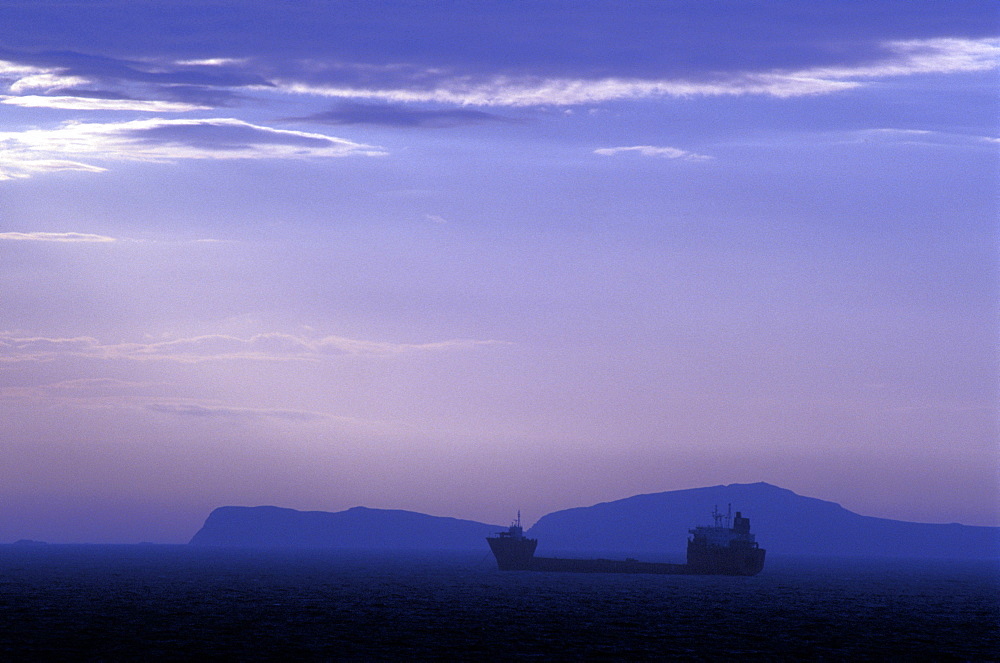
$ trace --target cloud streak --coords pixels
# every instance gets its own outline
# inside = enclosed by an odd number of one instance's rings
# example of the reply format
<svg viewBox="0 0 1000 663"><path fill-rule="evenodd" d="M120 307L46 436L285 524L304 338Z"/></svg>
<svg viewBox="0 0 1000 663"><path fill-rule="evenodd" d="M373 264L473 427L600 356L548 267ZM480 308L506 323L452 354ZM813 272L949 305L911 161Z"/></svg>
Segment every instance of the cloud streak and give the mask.
<svg viewBox="0 0 1000 663"><path fill-rule="evenodd" d="M180 419L211 421L219 420L235 424L258 424L270 421L285 424L321 424L343 430L389 433L410 430L405 425L305 409L231 405L226 403L171 396L166 394L178 391L178 386L168 382L123 380L114 378L99 377L74 379L24 386L0 386L0 401L24 407L39 407L51 412L53 408L69 411L138 411Z"/></svg>
<svg viewBox="0 0 1000 663"><path fill-rule="evenodd" d="M267 88L268 80L255 72L247 70L245 60L223 58L172 62L156 58L129 60L69 51L35 53L0 51L0 90L6 85L7 96L2 103L34 107L82 110L121 110L147 112L183 112L213 107L236 95L236 90L251 85ZM214 98L217 103L205 105L205 98Z"/></svg>
<svg viewBox="0 0 1000 663"><path fill-rule="evenodd" d="M117 241L116 238L107 236L87 233L67 232L58 233L50 232L4 232L0 234L0 240L15 241L71 242L90 243L104 243Z"/></svg>
<svg viewBox="0 0 1000 663"><path fill-rule="evenodd" d="M425 343L397 343L352 339L336 336L328 336L316 339L281 333L266 333L244 338L225 335L209 335L152 343L104 344L92 337L57 338L16 336L11 334L0 334L0 364L51 361L68 359L151 361L168 361L186 363L241 360L264 361L320 361L342 356L391 357L410 353L460 351L486 346L507 345L504 341L459 339Z"/></svg>
<svg viewBox="0 0 1000 663"><path fill-rule="evenodd" d="M268 418L296 422L309 422L330 419L330 415L310 411L279 409L236 407L190 403L151 403L145 406L147 410L163 414L206 419L211 418L220 418L233 420L254 421Z"/></svg>
<svg viewBox="0 0 1000 663"><path fill-rule="evenodd" d="M852 132L852 142L875 143L891 143L913 145L948 147L969 147L977 148L991 147L1000 141L999 137L964 134L918 129L877 128Z"/></svg>
<svg viewBox="0 0 1000 663"><path fill-rule="evenodd" d="M778 68L739 68L738 59L686 70L671 68L667 62L639 74L622 65L606 67L606 76L589 75L591 65L581 61L577 76L571 71L554 74L543 66L512 74L499 62L480 62L474 70L446 64L407 62L403 52L395 63L346 59L332 51L309 58L279 57L237 58L222 53L215 57L165 60L161 58L127 60L70 52L33 54L0 51L0 103L67 110L178 113L209 109L246 100L246 95L290 94L339 98L347 102L338 108L298 118L335 125L358 124L434 128L505 120L483 112L402 108L400 104L431 103L459 106L507 107L566 106L648 98L738 95L764 95L782 98L835 93L861 86L870 80L925 74L950 74L994 70L1000 63L1000 39L936 38L890 40L862 46L869 55L864 61L854 57L850 64ZM383 105L358 102L379 100Z"/></svg>
<svg viewBox="0 0 1000 663"><path fill-rule="evenodd" d="M0 178L28 177L35 172L65 170L102 171L103 167L68 159L67 156L106 161L172 161L188 159L287 159L385 155L384 151L379 148L321 134L270 128L231 118L196 119L156 119L111 123L68 122L56 128L0 132Z"/></svg>
<svg viewBox="0 0 1000 663"><path fill-rule="evenodd" d="M615 156L632 153L647 157L689 160L707 160L712 158L712 157L695 153L672 147L660 147L645 145L638 146L603 148L594 150L594 153L603 156Z"/></svg>
<svg viewBox="0 0 1000 663"><path fill-rule="evenodd" d="M396 103L432 102L468 106L564 106L661 97L764 95L782 98L835 93L863 86L866 80L925 74L951 74L993 70L1000 66L1000 40L994 39L936 39L890 41L882 44L878 57L869 62L851 65L757 72L747 71L718 72L683 78L632 78L612 76L601 78L486 76L433 77L429 71L419 78L419 85L390 87L368 87L304 81L287 78L273 81L279 88L294 93L353 99L376 99Z"/></svg>
<svg viewBox="0 0 1000 663"><path fill-rule="evenodd" d="M353 417L300 409L236 406L213 402L207 402L184 398L164 398L163 391L176 391L176 386L160 382L141 382L120 380L111 378L85 378L28 386L0 386L0 402L5 401L27 407L57 408L78 411L112 411L133 410L180 418L208 420L225 420L232 423L254 424L270 420L285 423L327 423L346 427L356 430L392 430L385 422L365 420Z"/></svg>
<svg viewBox="0 0 1000 663"><path fill-rule="evenodd" d="M7 180L28 178L38 174L43 174L64 171L77 171L93 173L106 172L106 168L70 160L46 158L17 158L9 153L5 154L0 150L0 181Z"/></svg>
<svg viewBox="0 0 1000 663"><path fill-rule="evenodd" d="M854 81L831 80L784 74L742 74L709 81L685 80L655 80L612 78L595 79L516 77L500 76L482 80L442 80L435 88L366 88L308 83L292 80L280 80L276 83L285 91L298 94L355 99L376 99L393 103L435 103L465 106L525 107L538 106L570 106L663 97L715 96L759 94L784 98L837 92L858 87L861 83Z"/></svg>
<svg viewBox="0 0 1000 663"><path fill-rule="evenodd" d="M0 98L0 103L31 108L44 108L70 110L138 111L156 113L168 112L173 113L188 112L198 110L211 110L211 106L180 102L153 100L120 99L88 96L55 96L26 95L22 96L7 96Z"/></svg>

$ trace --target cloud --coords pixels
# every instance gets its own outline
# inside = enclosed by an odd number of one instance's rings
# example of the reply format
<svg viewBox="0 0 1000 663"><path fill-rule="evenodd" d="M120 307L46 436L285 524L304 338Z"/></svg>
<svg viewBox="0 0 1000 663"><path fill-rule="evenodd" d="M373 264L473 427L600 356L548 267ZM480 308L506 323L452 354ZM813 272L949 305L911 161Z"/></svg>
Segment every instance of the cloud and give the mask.
<svg viewBox="0 0 1000 663"><path fill-rule="evenodd" d="M31 53L0 49L0 91L6 82L8 96L2 102L23 106L76 110L115 110L149 112L183 112L219 106L238 96L237 90L253 85L258 88L268 88L267 78L247 69L248 60L233 58L212 58L199 60L173 61L155 58L129 60L70 51Z"/></svg>
<svg viewBox="0 0 1000 663"><path fill-rule="evenodd" d="M168 361L186 363L241 360L264 361L320 361L343 355L385 357L420 352L462 351L484 346L507 345L503 341L460 339L423 343L397 343L352 339L335 336L311 338L275 332L255 335L247 338L215 334L151 343L104 344L91 337L54 338L17 336L12 334L0 334L0 364L71 359L147 361Z"/></svg>
<svg viewBox="0 0 1000 663"><path fill-rule="evenodd" d="M645 145L637 146L606 148L595 149L593 153L604 156L614 156L625 153L636 153L646 157L651 157L673 159L696 160L707 160L713 158L711 157L686 151L678 148L670 147L658 147Z"/></svg>
<svg viewBox="0 0 1000 663"><path fill-rule="evenodd" d="M146 411L164 415L192 420L221 420L227 423L240 424L257 424L270 420L275 420L284 424L293 423L308 424L317 422L343 430L384 433L396 433L408 429L398 424L391 424L387 422L307 410L275 408L244 407L213 403L196 402L186 400L162 401L154 400L136 403Z"/></svg>
<svg viewBox="0 0 1000 663"><path fill-rule="evenodd" d="M241 65L249 61L245 58L206 58L202 59L176 60L174 64L181 66L195 66L218 67L229 65Z"/></svg>
<svg viewBox="0 0 1000 663"><path fill-rule="evenodd" d="M178 385L165 382L125 380L102 377L96 377L22 386L0 385L0 403L25 408L43 408L47 414L54 408L64 411L113 411L117 413L127 410L144 412L191 420L217 420L232 424L260 425L272 421L286 425L319 423L342 430L388 433L399 432L402 426L382 421L301 409L233 405L212 401L207 402L181 397L172 397L166 394L178 391Z"/></svg>
<svg viewBox="0 0 1000 663"><path fill-rule="evenodd" d="M0 179L28 176L35 172L61 170L84 170L94 172L104 170L100 167L67 159L67 156L112 161L132 160L143 161L169 161L185 159L250 159L332 157L385 154L380 148L315 133L276 129L227 118L199 119L155 119L112 123L67 122L56 128L0 132Z"/></svg>
<svg viewBox="0 0 1000 663"><path fill-rule="evenodd" d="M946 143L951 144L961 143L966 144L979 144L1000 142L1000 138L988 136L920 129L875 128L858 132L863 136L872 139L881 138L891 140L896 139L906 141Z"/></svg>
<svg viewBox="0 0 1000 663"><path fill-rule="evenodd" d="M22 71L27 74L16 79L9 87L9 92L20 94L29 91L71 87L88 83L88 79L77 76L67 76L44 70L30 68ZM3 71L17 71L12 67L6 66Z"/></svg>
<svg viewBox="0 0 1000 663"><path fill-rule="evenodd" d="M17 62L5 59L0 59L0 80L7 80L14 81L9 85L12 87L22 80L43 75L50 75L52 74L44 69L27 64Z"/></svg>
<svg viewBox="0 0 1000 663"><path fill-rule="evenodd" d="M782 98L835 93L863 86L866 80L922 74L949 74L992 70L1000 66L1000 39L954 39L936 38L883 42L869 61L847 65L761 71L713 71L679 77L642 78L613 76L594 78L498 75L454 76L428 69L419 75L412 74L412 85L396 86L357 85L301 79L290 77L274 79L275 85L288 92L351 99L377 99L392 103L441 103L468 106L564 106L661 97L764 95Z"/></svg>
<svg viewBox="0 0 1000 663"><path fill-rule="evenodd" d="M84 378L30 386L0 386L0 401L17 402L29 407L55 407L79 410L140 410L180 417L207 419L224 419L236 422L255 422L269 419L282 421L307 423L321 421L343 424L356 428L377 429L386 427L380 422L363 420L351 417L297 409L242 407L213 403L196 402L189 399L165 399L162 392L174 390L175 386L167 383L129 381L110 378Z"/></svg>
<svg viewBox="0 0 1000 663"><path fill-rule="evenodd" d="M153 403L146 405L146 409L155 412L187 417L206 418L220 418L242 420L256 420L264 418L271 418L289 421L307 422L328 419L330 415L315 412L295 410L235 407L184 403Z"/></svg>
<svg viewBox="0 0 1000 663"><path fill-rule="evenodd" d="M21 386L0 386L0 399L14 399L37 403L82 403L86 405L100 406L107 401L118 402L142 397L152 391L160 391L166 384L155 382L142 382L100 377L96 378L81 378L37 385Z"/></svg>
<svg viewBox="0 0 1000 663"><path fill-rule="evenodd" d="M478 110L462 109L416 109L397 105L350 102L344 102L331 110L299 118L287 118L292 121L300 121L336 125L372 125L411 128L449 128L465 125L501 122L514 122L512 119Z"/></svg>
<svg viewBox="0 0 1000 663"><path fill-rule="evenodd" d="M835 80L881 78L925 74L946 74L993 70L1000 66L1000 38L978 39L936 38L892 41L885 42L882 47L887 56L870 63L836 67L816 67L799 72L803 76Z"/></svg>
<svg viewBox="0 0 1000 663"><path fill-rule="evenodd" d="M365 88L307 83L291 80L277 81L278 85L290 93L357 99L377 99L393 103L434 103L467 106L503 106L518 107L541 106L567 106L668 96L677 97L758 94L786 97L836 92L860 86L857 82L824 80L774 75L743 75L715 81L655 80L608 78L601 79L515 78L505 76L476 81L460 80L442 80L435 88Z"/></svg>
<svg viewBox="0 0 1000 663"><path fill-rule="evenodd" d="M178 391L179 386L168 382L124 380L104 377L72 379L49 383L25 385L0 385L0 402L15 403L22 407L41 407L51 412L51 408L93 411L114 411L129 410L150 412L180 418L214 420L251 424L271 420L287 423L307 423L320 422L349 430L362 430L370 432L391 432L400 430L399 424L316 411L286 408L237 406L213 401L207 402L181 397L172 397L166 394Z"/></svg>
<svg viewBox="0 0 1000 663"><path fill-rule="evenodd" d="M176 120L163 122L140 122L128 127L122 126L113 131L115 136L136 144L157 148L167 146L179 146L209 151L213 156L218 150L227 151L248 150L261 147L287 147L296 152L303 149L318 150L331 148L352 149L356 144L318 134L281 130L258 126L237 120Z"/></svg>
<svg viewBox="0 0 1000 663"><path fill-rule="evenodd" d="M943 148L988 149L1000 142L998 137L923 129L882 127L840 132L832 132L808 135L808 145L827 144L837 145L850 144L917 146Z"/></svg>
<svg viewBox="0 0 1000 663"><path fill-rule="evenodd" d="M106 172L106 168L74 161L62 159L48 159L44 158L28 159L20 159L5 155L0 150L0 181L6 180L27 178L37 174L64 171L79 171L97 173Z"/></svg>
<svg viewBox="0 0 1000 663"><path fill-rule="evenodd" d="M0 93L4 104L67 110L169 113L203 110L251 100L253 96L304 95L345 100L333 109L293 119L335 125L367 125L433 128L513 120L471 109L408 109L404 105L420 103L490 107L568 106L663 97L764 95L782 98L835 93L863 86L871 80L923 74L949 74L994 70L1000 62L1000 39L942 37L872 41L870 35L854 34L849 48L832 49L827 34L788 46L784 67L775 48L761 48L757 42L745 43L745 49L694 56L682 48L689 35L675 34L663 47L677 57L653 57L652 34L634 25L628 27L630 38L639 38L644 50L641 64L633 64L614 49L582 52L574 59L558 48L555 52L526 48L513 67L506 59L461 57L461 52L442 47L426 51L339 50L334 45L305 56L292 50L282 54L258 50L255 58L227 55L225 39L217 46L221 53L214 57L177 58L156 54L126 59L69 51L34 53L0 50ZM382 36L388 39L392 26Z"/></svg>
<svg viewBox="0 0 1000 663"><path fill-rule="evenodd" d="M80 396L88 396L114 394L125 392L133 393L140 390L161 386L161 383L132 381L113 378L77 378L44 385L45 389L50 392Z"/></svg>
<svg viewBox="0 0 1000 663"><path fill-rule="evenodd" d="M0 98L0 103L24 107L72 110L99 110L122 111L162 112L187 112L197 110L209 110L210 106L187 103L157 100L142 100L89 96L49 96L28 95L16 97L8 96Z"/></svg>
<svg viewBox="0 0 1000 663"><path fill-rule="evenodd" d="M48 232L4 232L0 234L0 240L23 241L71 242L97 243L116 242L116 238L96 234L69 232L58 233Z"/></svg>

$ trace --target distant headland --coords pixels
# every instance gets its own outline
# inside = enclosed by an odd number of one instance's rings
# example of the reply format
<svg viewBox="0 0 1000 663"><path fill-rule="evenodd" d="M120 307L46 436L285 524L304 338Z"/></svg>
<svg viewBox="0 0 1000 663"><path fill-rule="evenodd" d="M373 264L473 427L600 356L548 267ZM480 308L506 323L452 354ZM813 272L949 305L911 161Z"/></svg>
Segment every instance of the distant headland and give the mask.
<svg viewBox="0 0 1000 663"><path fill-rule="evenodd" d="M404 549L459 550L485 547L484 538L496 530L498 526L458 519L432 516L415 512L356 507L340 512L300 511L272 506L244 507L227 506L215 509L189 543L197 545L288 547L313 547L359 549Z"/></svg>
<svg viewBox="0 0 1000 663"><path fill-rule="evenodd" d="M682 559L687 530L706 521L714 506L732 505L754 520L756 531L774 555L823 555L853 557L961 558L980 559L1000 558L1000 528L918 523L862 516L831 502L800 495L764 482L749 484L734 484L639 495L615 501L557 511L542 517L526 534L539 540L539 550L575 553L643 553ZM414 512L357 507L339 512L306 512L271 506L246 507L228 506L215 509L191 541L191 545L404 550L486 550L484 539L504 527L459 519L433 516Z"/></svg>

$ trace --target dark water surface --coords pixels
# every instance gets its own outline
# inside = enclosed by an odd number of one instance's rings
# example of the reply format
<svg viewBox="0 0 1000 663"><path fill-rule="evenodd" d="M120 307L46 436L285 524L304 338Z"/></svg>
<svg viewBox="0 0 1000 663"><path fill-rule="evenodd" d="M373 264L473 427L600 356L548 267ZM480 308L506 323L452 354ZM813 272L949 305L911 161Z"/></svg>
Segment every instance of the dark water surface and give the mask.
<svg viewBox="0 0 1000 663"><path fill-rule="evenodd" d="M1000 660L1000 568L996 562L771 560L761 575L751 578L498 572L489 554L364 554L322 551L230 550L175 546L48 546L0 546L0 659L27 660L45 655L70 660L181 660L197 655L240 660L292 657L305 660L507 659L530 658L552 660L608 659L905 660Z"/></svg>

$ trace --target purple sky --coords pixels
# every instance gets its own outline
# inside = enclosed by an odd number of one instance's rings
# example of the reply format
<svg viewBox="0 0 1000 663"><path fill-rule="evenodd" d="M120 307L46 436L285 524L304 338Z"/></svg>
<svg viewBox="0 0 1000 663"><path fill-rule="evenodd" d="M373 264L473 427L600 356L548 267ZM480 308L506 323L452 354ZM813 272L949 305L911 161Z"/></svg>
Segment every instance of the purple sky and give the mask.
<svg viewBox="0 0 1000 663"><path fill-rule="evenodd" d="M997 382L1000 5L994 2L504 2L26 1L0 4L0 500L0 542L26 537L58 542L186 542L216 505L270 505L332 511L363 504L503 523L520 507L529 523L550 511L643 493L735 482L765 481L872 516L999 526Z"/></svg>

